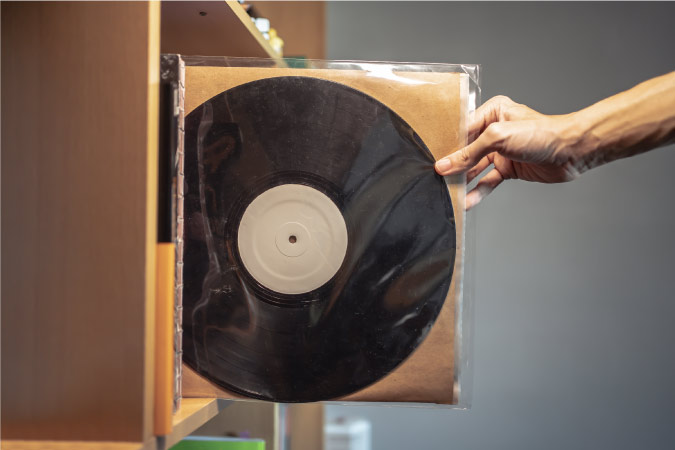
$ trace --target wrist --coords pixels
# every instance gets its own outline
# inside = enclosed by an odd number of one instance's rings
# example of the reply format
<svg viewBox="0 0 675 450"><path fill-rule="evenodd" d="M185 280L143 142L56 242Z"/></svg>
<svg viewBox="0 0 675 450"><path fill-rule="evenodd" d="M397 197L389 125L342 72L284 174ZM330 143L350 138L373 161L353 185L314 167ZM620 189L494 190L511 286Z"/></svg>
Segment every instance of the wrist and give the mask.
<svg viewBox="0 0 675 450"><path fill-rule="evenodd" d="M598 166L605 162L600 149L600 139L594 129L592 118L587 115L585 110L580 111L560 116L561 124L561 128L559 135L561 138L561 147L564 153L566 161L575 168L578 173L582 173L588 170Z"/></svg>

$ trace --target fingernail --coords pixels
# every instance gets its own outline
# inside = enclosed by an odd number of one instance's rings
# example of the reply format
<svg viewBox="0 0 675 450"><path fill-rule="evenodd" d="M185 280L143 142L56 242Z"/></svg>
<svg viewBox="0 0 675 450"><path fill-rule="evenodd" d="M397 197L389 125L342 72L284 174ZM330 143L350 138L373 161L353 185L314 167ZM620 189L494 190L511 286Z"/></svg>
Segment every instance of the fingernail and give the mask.
<svg viewBox="0 0 675 450"><path fill-rule="evenodd" d="M451 168L452 164L450 159L446 157L437 161L435 165L437 171L442 173L447 171Z"/></svg>

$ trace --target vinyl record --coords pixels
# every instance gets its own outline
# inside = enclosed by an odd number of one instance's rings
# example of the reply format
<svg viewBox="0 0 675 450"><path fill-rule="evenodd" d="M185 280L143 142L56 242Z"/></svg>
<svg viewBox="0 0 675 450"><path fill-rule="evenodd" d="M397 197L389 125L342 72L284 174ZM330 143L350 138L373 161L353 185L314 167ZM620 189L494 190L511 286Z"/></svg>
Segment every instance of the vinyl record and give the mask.
<svg viewBox="0 0 675 450"><path fill-rule="evenodd" d="M185 147L184 327L183 360L201 375L228 390L248 397L283 402L302 402L332 399L353 393L383 378L410 356L430 331L443 305L450 286L454 264L456 240L453 210L446 184L433 170L434 159L418 135L400 116L375 99L346 85L311 77L279 77L258 80L234 87L206 101L185 118Z"/></svg>

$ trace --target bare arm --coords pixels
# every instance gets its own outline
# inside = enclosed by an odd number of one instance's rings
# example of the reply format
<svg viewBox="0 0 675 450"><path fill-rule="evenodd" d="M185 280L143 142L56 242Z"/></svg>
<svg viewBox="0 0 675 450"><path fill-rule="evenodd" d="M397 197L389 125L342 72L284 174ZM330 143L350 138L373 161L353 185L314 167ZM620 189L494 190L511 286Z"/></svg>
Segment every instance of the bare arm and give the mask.
<svg viewBox="0 0 675 450"><path fill-rule="evenodd" d="M675 71L647 81L577 112L558 116L544 115L502 96L492 98L478 109L470 126L470 139L475 139L472 143L437 162L436 171L443 175L466 172L469 182L493 163L494 168L487 173L467 196L467 210L478 203L504 180L510 178L549 183L570 181L590 169L614 160L631 156L675 141Z"/></svg>

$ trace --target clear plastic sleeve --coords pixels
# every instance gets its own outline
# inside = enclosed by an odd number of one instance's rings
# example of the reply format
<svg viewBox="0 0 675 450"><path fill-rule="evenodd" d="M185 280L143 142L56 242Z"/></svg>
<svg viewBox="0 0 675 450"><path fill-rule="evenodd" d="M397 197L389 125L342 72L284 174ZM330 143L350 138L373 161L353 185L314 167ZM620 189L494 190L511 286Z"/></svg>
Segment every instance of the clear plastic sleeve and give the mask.
<svg viewBox="0 0 675 450"><path fill-rule="evenodd" d="M183 317L183 395L295 402L381 403L469 408L470 404L472 304L466 291L467 227L464 202L465 176L439 177L433 170L434 161L466 145L468 120L480 97L478 65L258 59L214 57L182 57L185 63Z"/></svg>

